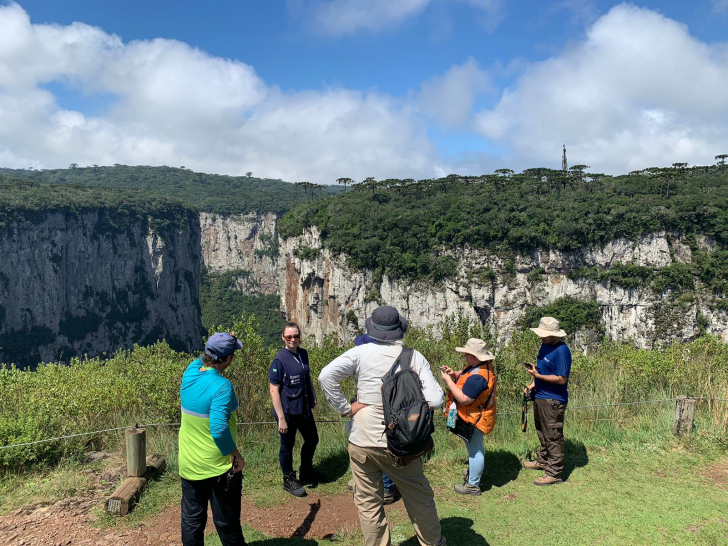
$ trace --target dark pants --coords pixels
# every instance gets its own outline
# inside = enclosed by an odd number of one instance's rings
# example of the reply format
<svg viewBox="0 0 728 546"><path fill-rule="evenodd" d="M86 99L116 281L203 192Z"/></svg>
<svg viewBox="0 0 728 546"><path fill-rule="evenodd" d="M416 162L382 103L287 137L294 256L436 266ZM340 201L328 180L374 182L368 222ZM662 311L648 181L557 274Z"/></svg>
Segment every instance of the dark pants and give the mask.
<svg viewBox="0 0 728 546"><path fill-rule="evenodd" d="M537 454L537 461L545 467L545 475L560 479L564 464L564 457L565 451L563 429L566 405L556 400L550 399L535 399L534 404L534 424L540 443L541 447Z"/></svg>
<svg viewBox="0 0 728 546"><path fill-rule="evenodd" d="M304 442L301 448L301 469L304 471L310 471L313 467L313 458L319 439L316 425L313 415L286 415L286 420L288 427L288 431L284 434L280 434L280 443L279 460L282 471L285 476L293 473L293 449L295 445L296 431L300 432Z"/></svg>
<svg viewBox="0 0 728 546"><path fill-rule="evenodd" d="M208 502L211 504L213 519L218 535L223 546L246 546L243 535L240 520L241 511L242 473L236 473L225 492L227 479L225 475L202 480L187 480L182 478L181 530L183 546L204 546L204 531L207 520L207 510Z"/></svg>

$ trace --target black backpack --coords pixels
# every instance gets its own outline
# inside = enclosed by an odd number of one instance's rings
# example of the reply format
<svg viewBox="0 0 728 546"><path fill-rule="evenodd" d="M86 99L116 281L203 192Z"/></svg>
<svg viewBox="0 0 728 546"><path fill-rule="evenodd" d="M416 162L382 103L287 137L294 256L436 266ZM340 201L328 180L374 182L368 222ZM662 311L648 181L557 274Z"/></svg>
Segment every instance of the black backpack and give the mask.
<svg viewBox="0 0 728 546"><path fill-rule="evenodd" d="M385 430L388 452L397 461L397 465L404 465L432 450L434 446L432 435L434 428L433 413L424 397L419 376L411 367L413 349L405 347L389 371L383 378L382 394Z"/></svg>

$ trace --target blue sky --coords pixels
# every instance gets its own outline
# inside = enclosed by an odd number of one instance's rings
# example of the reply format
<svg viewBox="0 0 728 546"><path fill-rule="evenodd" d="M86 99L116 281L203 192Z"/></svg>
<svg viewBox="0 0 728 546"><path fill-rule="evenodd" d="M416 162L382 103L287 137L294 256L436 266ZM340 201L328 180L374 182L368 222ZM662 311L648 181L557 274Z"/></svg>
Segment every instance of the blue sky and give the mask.
<svg viewBox="0 0 728 546"><path fill-rule="evenodd" d="M728 0L619 2L580 0L307 0L234 2L47 0L27 0L15 3L0 0L0 166L45 168L81 164L168 164L208 172L255 175L329 183L342 176L424 178L452 173L483 175L497 168L560 167L561 144L567 145L571 163L587 163L594 171L615 174L671 162L712 163L715 155L728 152Z"/></svg>

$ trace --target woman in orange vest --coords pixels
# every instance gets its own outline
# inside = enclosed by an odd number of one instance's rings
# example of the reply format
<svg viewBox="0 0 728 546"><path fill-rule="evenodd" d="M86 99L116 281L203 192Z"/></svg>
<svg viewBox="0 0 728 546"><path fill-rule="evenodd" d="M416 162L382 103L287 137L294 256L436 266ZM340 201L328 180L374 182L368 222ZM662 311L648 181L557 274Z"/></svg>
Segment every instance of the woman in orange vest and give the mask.
<svg viewBox="0 0 728 546"><path fill-rule="evenodd" d="M469 468L463 472L464 483L455 485L454 491L460 494L481 495L480 482L484 467L484 435L493 431L496 421L496 382L494 369L492 363L496 357L487 349L486 343L480 339L470 338L464 347L456 347L456 351L463 353L466 363L462 371L457 372L446 366L441 367L441 377L450 390L445 408L448 415L447 429L464 439L469 456Z"/></svg>

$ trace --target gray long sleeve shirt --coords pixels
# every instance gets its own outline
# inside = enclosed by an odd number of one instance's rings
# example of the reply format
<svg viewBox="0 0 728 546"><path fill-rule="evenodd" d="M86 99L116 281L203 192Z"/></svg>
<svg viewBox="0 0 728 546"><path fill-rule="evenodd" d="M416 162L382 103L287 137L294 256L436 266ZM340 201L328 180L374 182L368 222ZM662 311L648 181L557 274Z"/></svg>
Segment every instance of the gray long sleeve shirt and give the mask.
<svg viewBox="0 0 728 546"><path fill-rule="evenodd" d="M386 447L383 407L381 394L382 378L390 369L403 348L402 341L388 343L375 341L352 348L328 364L321 372L318 381L326 399L340 415L350 414L351 406L341 391L340 382L354 375L357 387L357 399L360 403L368 405L354 415L349 442L361 447ZM415 350L412 357L411 367L418 374L423 385L423 394L429 405L435 409L443 405L443 390L434 378L429 363L422 354Z"/></svg>

